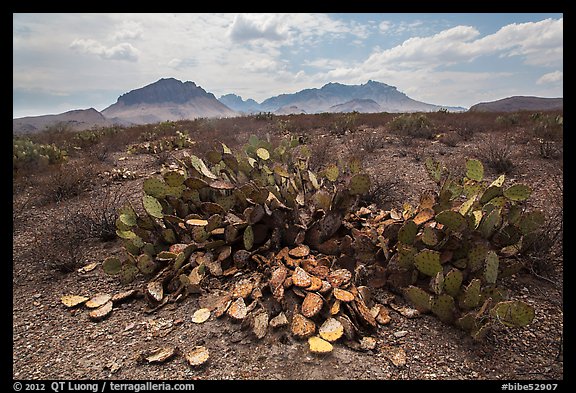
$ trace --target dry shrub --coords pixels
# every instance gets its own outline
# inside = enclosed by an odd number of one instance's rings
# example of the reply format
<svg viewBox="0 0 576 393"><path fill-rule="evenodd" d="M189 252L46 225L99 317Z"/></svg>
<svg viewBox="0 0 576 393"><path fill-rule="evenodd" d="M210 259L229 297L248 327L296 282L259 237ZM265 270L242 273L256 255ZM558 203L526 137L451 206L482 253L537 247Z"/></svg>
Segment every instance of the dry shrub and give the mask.
<svg viewBox="0 0 576 393"><path fill-rule="evenodd" d="M491 135L480 149L479 154L481 161L498 174L510 174L514 167L512 159L512 146L507 135Z"/></svg>

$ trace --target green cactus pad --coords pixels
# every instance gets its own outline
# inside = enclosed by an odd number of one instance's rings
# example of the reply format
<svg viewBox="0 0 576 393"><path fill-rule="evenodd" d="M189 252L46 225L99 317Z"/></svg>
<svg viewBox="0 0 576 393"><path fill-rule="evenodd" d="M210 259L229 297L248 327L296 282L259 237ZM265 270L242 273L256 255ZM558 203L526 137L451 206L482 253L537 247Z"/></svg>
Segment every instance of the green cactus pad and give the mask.
<svg viewBox="0 0 576 393"><path fill-rule="evenodd" d="M357 174L361 171L362 167L361 161L358 157L354 157L350 160L349 164L349 168L350 172L352 175Z"/></svg>
<svg viewBox="0 0 576 393"><path fill-rule="evenodd" d="M167 172L163 175L165 183L170 187L174 187L182 185L185 179L184 175L177 171L171 171Z"/></svg>
<svg viewBox="0 0 576 393"><path fill-rule="evenodd" d="M484 169L482 163L478 160L474 159L471 159L466 162L466 177L473 180L477 181L481 181L483 177L484 171Z"/></svg>
<svg viewBox="0 0 576 393"><path fill-rule="evenodd" d="M526 303L521 301L505 301L497 304L491 309L490 314L498 321L506 326L517 327L522 327L531 323L535 316L534 308Z"/></svg>
<svg viewBox="0 0 576 393"><path fill-rule="evenodd" d="M164 198L166 195L166 189L167 189L166 185L162 180L155 178L149 178L143 181L143 189L146 194L153 197L158 198Z"/></svg>
<svg viewBox="0 0 576 393"><path fill-rule="evenodd" d="M464 216L458 212L449 210L445 210L436 215L436 221L442 224L448 228L453 231L458 231L466 224L466 220Z"/></svg>
<svg viewBox="0 0 576 393"><path fill-rule="evenodd" d="M522 234L526 235L535 231L543 226L545 222L545 216L542 211L534 210L535 211L528 212L521 215L518 221L518 226Z"/></svg>
<svg viewBox="0 0 576 393"><path fill-rule="evenodd" d="M152 196L148 195L144 195L142 199L143 206L147 213L151 216L157 218L163 218L162 207L162 206L158 200Z"/></svg>
<svg viewBox="0 0 576 393"><path fill-rule="evenodd" d="M449 271L444 278L444 291L448 294L454 297L457 295L460 290L463 279L463 275L461 271L454 268Z"/></svg>
<svg viewBox="0 0 576 393"><path fill-rule="evenodd" d="M424 249L414 256L414 264L419 271L424 274L432 277L442 270L442 267L440 263L440 253L432 250Z"/></svg>
<svg viewBox="0 0 576 393"><path fill-rule="evenodd" d="M121 223L129 227L132 227L137 225L137 216L133 209L129 206L125 206L119 210L119 219Z"/></svg>
<svg viewBox="0 0 576 393"><path fill-rule="evenodd" d="M199 178L193 177L186 179L184 182L185 185L191 189L195 190L210 186L209 185L206 181L205 181Z"/></svg>
<svg viewBox="0 0 576 393"><path fill-rule="evenodd" d="M433 228L428 226L423 229L421 237L422 242L426 245L432 247L437 245L439 241L439 237L438 232Z"/></svg>
<svg viewBox="0 0 576 393"><path fill-rule="evenodd" d="M185 252L180 252L174 260L174 270L177 270L181 268L187 257Z"/></svg>
<svg viewBox="0 0 576 393"><path fill-rule="evenodd" d="M441 164L438 162L434 161L431 157L427 157L425 161L425 167L430 178L437 183L439 183L441 179L442 171Z"/></svg>
<svg viewBox="0 0 576 393"><path fill-rule="evenodd" d="M483 187L481 183L477 183L473 181L468 180L468 182L464 184L463 188L463 192L466 198L477 197L480 192L482 191Z"/></svg>
<svg viewBox="0 0 576 393"><path fill-rule="evenodd" d="M414 258L418 251L415 247L400 243L397 245L398 253L398 263L402 268L409 269L414 267Z"/></svg>
<svg viewBox="0 0 576 393"><path fill-rule="evenodd" d="M104 261L102 265L104 272L110 275L115 275L119 273L122 267L122 264L119 258L113 257L109 257L104 260Z"/></svg>
<svg viewBox="0 0 576 393"><path fill-rule="evenodd" d="M443 291L445 278L442 272L439 272L431 279L430 284L430 288L435 294L440 295Z"/></svg>
<svg viewBox="0 0 576 393"><path fill-rule="evenodd" d="M166 243L171 244L177 243L177 239L176 234L173 229L169 228L162 230L161 234L162 238Z"/></svg>
<svg viewBox="0 0 576 393"><path fill-rule="evenodd" d="M143 254L138 257L138 259L137 266L140 272L141 272L146 275L147 275L153 274L156 269L156 264L151 257L147 254Z"/></svg>
<svg viewBox="0 0 576 393"><path fill-rule="evenodd" d="M204 242L209 239L210 234L203 228L205 227L193 227L192 230L192 236L194 241L200 243Z"/></svg>
<svg viewBox="0 0 576 393"><path fill-rule="evenodd" d="M480 302L481 280L479 279L473 279L466 287L460 302L461 307L468 309L477 307Z"/></svg>
<svg viewBox="0 0 576 393"><path fill-rule="evenodd" d="M121 269L119 273L119 276L121 283L125 285L133 281L137 275L139 271L138 267L131 263L127 263L123 264Z"/></svg>
<svg viewBox="0 0 576 393"><path fill-rule="evenodd" d="M482 235L486 239L490 237L501 223L500 209L496 208L484 215L479 225L478 226L478 230Z"/></svg>
<svg viewBox="0 0 576 393"><path fill-rule="evenodd" d="M486 255L485 262L484 277L486 282L490 284L495 284L498 276L499 260L497 254L493 251L489 251Z"/></svg>
<svg viewBox="0 0 576 393"><path fill-rule="evenodd" d="M206 152L206 158L208 161L209 162L214 165L219 163L222 159L222 155L220 152L213 150Z"/></svg>
<svg viewBox="0 0 576 393"><path fill-rule="evenodd" d="M247 226L244 231L243 238L244 246L246 250L250 250L253 246L254 242L254 234L252 226Z"/></svg>
<svg viewBox="0 0 576 393"><path fill-rule="evenodd" d="M498 186L489 186L484 192L480 198L479 203L484 204L495 198L503 195L503 191L502 187Z"/></svg>
<svg viewBox="0 0 576 393"><path fill-rule="evenodd" d="M477 329L477 324L478 320L476 316L476 312L469 312L464 315L456 320L455 324L461 329L468 332L471 332Z"/></svg>
<svg viewBox="0 0 576 393"><path fill-rule="evenodd" d="M370 177L366 174L355 174L350 180L349 187L349 191L351 195L358 195L367 193L369 191L371 184Z"/></svg>
<svg viewBox="0 0 576 393"><path fill-rule="evenodd" d="M442 294L433 299L431 303L431 310L442 322L447 323L452 322L454 318L455 302L453 297L447 294Z"/></svg>
<svg viewBox="0 0 576 393"><path fill-rule="evenodd" d="M526 200L530 196L532 191L530 187L526 185L522 184L515 184L506 189L503 193L505 197L513 201L521 201Z"/></svg>
<svg viewBox="0 0 576 393"><path fill-rule="evenodd" d="M402 226L398 232L398 241L402 243L410 245L414 243L418 229L418 227L413 220L407 220Z"/></svg>
<svg viewBox="0 0 576 393"><path fill-rule="evenodd" d="M417 310L423 313L430 311L431 303L431 296L427 292L420 288L411 285L403 290L405 296L414 306Z"/></svg>
<svg viewBox="0 0 576 393"><path fill-rule="evenodd" d="M116 232L117 236L123 239L127 239L127 240L135 238L137 236L134 232L129 230L128 231L118 230L118 229L114 232Z"/></svg>
<svg viewBox="0 0 576 393"><path fill-rule="evenodd" d="M339 175L339 170L338 166L334 164L330 164L329 166L324 169L324 174L327 179L333 182L336 181Z"/></svg>
<svg viewBox="0 0 576 393"><path fill-rule="evenodd" d="M159 261L171 261L175 259L178 255L178 254L173 252L167 251L162 251L157 254L156 259Z"/></svg>
<svg viewBox="0 0 576 393"><path fill-rule="evenodd" d="M468 266L471 270L473 272L478 270L482 267L486 257L488 250L486 246L479 244L470 249L467 256L468 260Z"/></svg>

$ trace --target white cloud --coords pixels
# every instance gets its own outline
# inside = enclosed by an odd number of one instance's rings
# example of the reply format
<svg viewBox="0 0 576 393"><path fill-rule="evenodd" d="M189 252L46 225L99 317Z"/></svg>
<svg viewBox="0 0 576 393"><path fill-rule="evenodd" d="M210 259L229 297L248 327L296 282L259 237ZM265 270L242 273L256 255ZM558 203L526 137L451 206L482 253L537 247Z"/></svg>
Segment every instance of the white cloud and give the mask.
<svg viewBox="0 0 576 393"><path fill-rule="evenodd" d="M123 21L118 31L113 33L112 38L116 41L124 41L142 38L143 29L140 23L132 21Z"/></svg>
<svg viewBox="0 0 576 393"><path fill-rule="evenodd" d="M103 59L112 60L124 60L133 62L138 60L138 50L129 43L122 43L109 47L107 47L95 40L91 39L76 39L70 44L70 48L81 52L82 53L93 54L97 55Z"/></svg>
<svg viewBox="0 0 576 393"><path fill-rule="evenodd" d="M563 81L563 72L561 71L553 71L555 72L548 73L541 76L536 82L536 84L541 85L551 84L562 83Z"/></svg>
<svg viewBox="0 0 576 393"><path fill-rule="evenodd" d="M238 14L230 26L228 34L232 41L238 42L242 42L260 39L275 41L283 40L287 38L286 33L283 29L277 16L271 15L246 16L242 14Z"/></svg>
<svg viewBox="0 0 576 393"><path fill-rule="evenodd" d="M386 32L387 31L391 28L392 24L390 21L382 21L378 26L380 31L382 32Z"/></svg>

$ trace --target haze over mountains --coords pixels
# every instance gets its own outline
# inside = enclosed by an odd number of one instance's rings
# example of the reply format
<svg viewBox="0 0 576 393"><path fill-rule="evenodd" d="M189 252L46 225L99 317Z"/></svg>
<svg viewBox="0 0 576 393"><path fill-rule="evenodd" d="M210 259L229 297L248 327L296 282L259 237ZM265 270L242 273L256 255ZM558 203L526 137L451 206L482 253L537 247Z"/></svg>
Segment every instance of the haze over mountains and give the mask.
<svg viewBox="0 0 576 393"><path fill-rule="evenodd" d="M38 132L57 124L63 124L74 130L80 130L117 124L121 125L142 124L200 118L232 117L250 113L267 112L278 114L290 114L332 112L350 112L354 111L364 113L387 112L424 112L437 111L442 108L455 112L467 110L461 107L450 107L420 102L409 97L392 86L372 80L360 85L348 85L337 83L329 83L319 88L304 89L298 92L271 97L259 103L252 99L244 100L236 94L225 94L218 99L213 95L191 81L183 82L173 78L163 78L153 83L121 95L116 102L99 112L93 108L66 112L62 114L28 117L13 119L13 133L29 133ZM538 110L532 100L531 110ZM490 111L498 110L489 106Z"/></svg>

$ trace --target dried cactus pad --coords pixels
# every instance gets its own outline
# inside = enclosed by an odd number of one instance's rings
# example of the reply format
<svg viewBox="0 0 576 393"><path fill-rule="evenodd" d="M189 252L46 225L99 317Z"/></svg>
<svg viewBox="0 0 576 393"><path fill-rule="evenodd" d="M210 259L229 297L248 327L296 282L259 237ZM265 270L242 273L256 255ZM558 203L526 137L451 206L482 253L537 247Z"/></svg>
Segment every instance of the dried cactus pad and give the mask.
<svg viewBox="0 0 576 393"><path fill-rule="evenodd" d="M314 353L328 353L332 351L333 350L333 346L327 341L317 336L313 336L308 339L309 347L310 351Z"/></svg>
<svg viewBox="0 0 576 393"><path fill-rule="evenodd" d="M209 350L203 346L196 346L190 352L185 353L185 357L189 364L194 367L199 366L205 363L209 358Z"/></svg>
<svg viewBox="0 0 576 393"><path fill-rule="evenodd" d="M66 307L71 308L75 307L84 303L89 300L89 298L84 296L72 295L66 295L61 297L61 301Z"/></svg>
<svg viewBox="0 0 576 393"><path fill-rule="evenodd" d="M333 318L328 318L321 326L319 329L319 334L325 341L333 342L337 340L344 334L344 330L343 326L337 319Z"/></svg>

